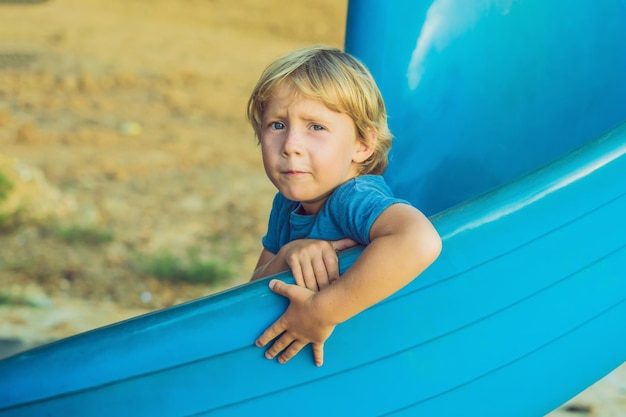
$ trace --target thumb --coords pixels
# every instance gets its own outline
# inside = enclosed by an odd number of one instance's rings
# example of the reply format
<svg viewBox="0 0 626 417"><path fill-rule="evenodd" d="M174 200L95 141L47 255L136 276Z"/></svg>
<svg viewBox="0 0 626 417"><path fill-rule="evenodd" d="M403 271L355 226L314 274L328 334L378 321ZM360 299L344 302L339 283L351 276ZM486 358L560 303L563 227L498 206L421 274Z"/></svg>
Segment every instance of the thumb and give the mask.
<svg viewBox="0 0 626 417"><path fill-rule="evenodd" d="M330 243L332 247L333 247L335 251L341 251L355 246L359 243L349 238L343 238L343 239L332 241Z"/></svg>
<svg viewBox="0 0 626 417"><path fill-rule="evenodd" d="M289 299L290 303L295 301L297 303L302 302L308 298L312 294L314 294L314 292L304 287L299 286L294 284L289 284L280 280L276 279L272 279L269 284L269 288L275 293L279 295L283 296Z"/></svg>
<svg viewBox="0 0 626 417"><path fill-rule="evenodd" d="M291 299L291 292L290 287L297 287L297 285L288 284L280 280L276 279L272 279L269 283L269 288L275 293Z"/></svg>

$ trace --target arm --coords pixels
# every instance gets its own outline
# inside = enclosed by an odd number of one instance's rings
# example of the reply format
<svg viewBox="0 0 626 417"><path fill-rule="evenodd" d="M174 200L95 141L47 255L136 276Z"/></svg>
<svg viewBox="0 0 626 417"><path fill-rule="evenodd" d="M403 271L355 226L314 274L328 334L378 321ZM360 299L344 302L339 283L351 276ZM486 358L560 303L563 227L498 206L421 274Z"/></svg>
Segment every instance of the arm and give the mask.
<svg viewBox="0 0 626 417"><path fill-rule="evenodd" d="M277 273L287 269L288 267L284 261L284 257L280 257L264 248L263 249L258 260L254 271L251 277L250 281L254 281Z"/></svg>
<svg viewBox="0 0 626 417"><path fill-rule="evenodd" d="M399 290L421 273L437 258L441 250L441 240L431 223L423 214L413 207L403 204L395 204L384 211L374 223L370 232L371 242L349 270L333 284L316 293L304 288L286 284L280 281L273 281L269 284L273 291L289 298L290 304L286 312L257 339L257 346L265 346L275 338L278 338L267 351L266 356L269 360L280 354L278 362L285 363L309 343L313 344L315 363L320 367L323 362L323 345L336 326Z"/></svg>
<svg viewBox="0 0 626 417"><path fill-rule="evenodd" d="M335 241L328 241L312 239L301 239L293 241L285 245L279 250L278 254L274 254L266 249L263 249L251 278L252 281L275 274L290 268L297 285L316 291L320 290L339 278L338 260L336 252L355 246L358 243L348 238Z"/></svg>

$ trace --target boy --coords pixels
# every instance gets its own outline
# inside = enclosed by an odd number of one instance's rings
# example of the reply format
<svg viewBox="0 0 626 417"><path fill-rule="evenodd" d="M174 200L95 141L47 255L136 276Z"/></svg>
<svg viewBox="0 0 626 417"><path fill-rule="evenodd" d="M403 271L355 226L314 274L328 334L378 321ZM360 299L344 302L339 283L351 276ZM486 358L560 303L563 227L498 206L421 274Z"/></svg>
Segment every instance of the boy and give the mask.
<svg viewBox="0 0 626 417"><path fill-rule="evenodd" d="M315 365L323 365L323 345L337 325L399 290L426 269L440 254L441 240L429 220L407 202L394 198L381 176L386 168L391 141L383 99L369 71L355 58L334 48L317 46L301 49L275 61L262 74L248 102L247 116L260 143L266 174L278 190L274 200L267 233L263 240L263 249L251 281L291 268L297 285L290 285L274 279L268 284L273 291L288 298L291 303L283 315L256 340L257 346L262 347L276 339L265 355L269 360L277 356L280 363L286 362L308 344L312 343ZM357 244L366 245L364 252L339 279L337 252Z"/></svg>

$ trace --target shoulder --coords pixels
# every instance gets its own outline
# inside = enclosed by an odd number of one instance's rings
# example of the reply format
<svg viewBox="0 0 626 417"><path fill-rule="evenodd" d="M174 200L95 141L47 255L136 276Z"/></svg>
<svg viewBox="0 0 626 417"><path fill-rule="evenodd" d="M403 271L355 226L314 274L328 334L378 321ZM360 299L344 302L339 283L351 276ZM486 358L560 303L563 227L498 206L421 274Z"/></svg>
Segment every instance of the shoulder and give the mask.
<svg viewBox="0 0 626 417"><path fill-rule="evenodd" d="M363 175L352 179L339 186L331 196L324 208L326 216L347 236L360 243L367 245L370 241L370 231L373 224L380 215L384 211L392 205L398 203L404 203L404 201L394 197L392 192L383 177L375 175Z"/></svg>
<svg viewBox="0 0 626 417"><path fill-rule="evenodd" d="M393 193L382 176L376 175L363 175L354 178L344 183L338 187L333 195L340 199L349 198L354 198L357 196L367 194L371 196L388 197L393 197Z"/></svg>
<svg viewBox="0 0 626 417"><path fill-rule="evenodd" d="M392 205L399 203L411 205L406 200L400 199L395 197L391 189L387 184L383 177L378 175L363 175L350 180L338 187L330 198L327 207L331 216L345 216L357 219L372 217L376 217L384 210Z"/></svg>

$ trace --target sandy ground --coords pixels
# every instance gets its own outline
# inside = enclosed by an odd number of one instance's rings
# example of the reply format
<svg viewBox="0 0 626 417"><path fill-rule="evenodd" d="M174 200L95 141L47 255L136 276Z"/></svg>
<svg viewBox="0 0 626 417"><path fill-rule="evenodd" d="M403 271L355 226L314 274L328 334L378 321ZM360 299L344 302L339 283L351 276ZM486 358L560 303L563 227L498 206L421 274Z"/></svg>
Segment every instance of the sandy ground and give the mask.
<svg viewBox="0 0 626 417"><path fill-rule="evenodd" d="M288 3L278 0L0 0L0 167L20 166L18 175L38 178L37 184L24 194L34 202L21 221L0 233L0 296L11 300L0 304L0 355L183 302L244 282L256 261L273 191L262 170L258 149L243 116L247 96L264 66L277 56L312 42L342 46L347 1L315 0ZM195 285L162 282L136 268L136 254L152 254L167 251L183 258L189 250L197 250L204 259L215 259L228 265L233 278L216 284ZM623 366L549 416L582 415L611 417L626 414L626 370ZM75 225L111 233L112 239L103 244L62 240L54 230Z"/></svg>

